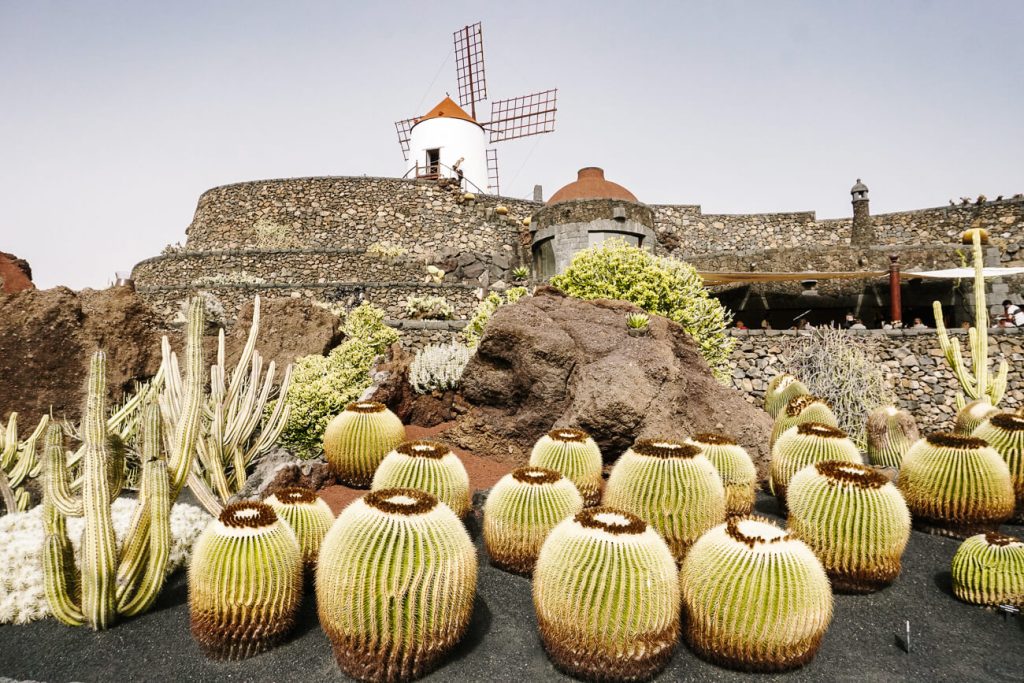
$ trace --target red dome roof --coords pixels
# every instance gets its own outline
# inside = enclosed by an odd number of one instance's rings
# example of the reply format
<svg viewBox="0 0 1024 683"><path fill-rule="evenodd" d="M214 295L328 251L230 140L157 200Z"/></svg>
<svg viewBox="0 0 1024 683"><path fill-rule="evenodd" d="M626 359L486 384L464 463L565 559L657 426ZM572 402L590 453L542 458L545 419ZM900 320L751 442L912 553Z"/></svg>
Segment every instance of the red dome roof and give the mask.
<svg viewBox="0 0 1024 683"><path fill-rule="evenodd" d="M605 179L603 169L596 167L587 167L579 170L577 180L563 187L553 194L546 204L550 205L561 201L592 199L614 199L638 202L637 198L629 190L618 184Z"/></svg>

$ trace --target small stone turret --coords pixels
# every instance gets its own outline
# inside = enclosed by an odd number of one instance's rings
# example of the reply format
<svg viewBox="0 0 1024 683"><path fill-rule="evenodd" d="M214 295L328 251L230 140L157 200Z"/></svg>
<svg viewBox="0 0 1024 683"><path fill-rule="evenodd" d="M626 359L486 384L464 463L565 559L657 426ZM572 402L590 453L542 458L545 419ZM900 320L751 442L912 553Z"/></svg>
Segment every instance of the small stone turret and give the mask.
<svg viewBox="0 0 1024 683"><path fill-rule="evenodd" d="M851 244L870 244L874 242L874 230L869 208L868 187L858 178L855 185L851 189L853 212L851 239Z"/></svg>

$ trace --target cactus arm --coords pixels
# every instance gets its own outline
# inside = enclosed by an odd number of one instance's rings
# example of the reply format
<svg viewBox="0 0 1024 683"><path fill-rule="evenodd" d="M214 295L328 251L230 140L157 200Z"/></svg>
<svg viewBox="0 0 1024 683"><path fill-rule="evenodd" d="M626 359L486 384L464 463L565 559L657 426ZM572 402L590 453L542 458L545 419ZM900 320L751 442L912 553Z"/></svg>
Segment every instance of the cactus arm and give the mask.
<svg viewBox="0 0 1024 683"><path fill-rule="evenodd" d="M259 436L246 454L246 463L251 463L260 455L268 451L279 438L290 417L291 406L286 404L283 398L287 393L291 380L293 367L290 363L285 369L284 377L278 391L279 400L275 403L271 416L263 425Z"/></svg>
<svg viewBox="0 0 1024 683"><path fill-rule="evenodd" d="M242 370L250 365L251 359L254 352L259 330L261 301L259 295L254 298L253 314L252 321L246 343L241 354L231 378L231 382L227 396L230 401L238 392L242 382L246 374Z"/></svg>
<svg viewBox="0 0 1024 683"><path fill-rule="evenodd" d="M994 406L998 404L1004 396L1007 388L1008 380L1008 373L1009 367L1007 362L1004 358L1000 363L996 376L992 383L990 393L991 401Z"/></svg>
<svg viewBox="0 0 1024 683"><path fill-rule="evenodd" d="M137 589L132 599L128 600L128 592L118 604L119 612L126 616L133 616L148 610L155 600L165 583L167 564L171 546L170 513L171 499L166 461L158 457L144 462L143 471L147 496L143 504L148 510L148 561L145 572L137 583Z"/></svg>
<svg viewBox="0 0 1024 683"><path fill-rule="evenodd" d="M121 552L121 556L116 579L118 606L118 611L123 613L124 607L131 599L131 592L137 585L142 571L148 558L148 552L151 541L151 506L149 501L153 485L152 478L148 473L147 464L151 461L159 460L164 463L164 475L166 479L166 461L162 459L161 424L160 408L156 402L151 400L144 408L141 453L142 466L143 470L138 495L138 499Z"/></svg>
<svg viewBox="0 0 1024 683"><path fill-rule="evenodd" d="M8 513L14 512L18 510L18 504L13 490L9 482L7 475L0 468L0 498L3 502L4 508Z"/></svg>
<svg viewBox="0 0 1024 683"><path fill-rule="evenodd" d="M225 459L223 451L224 407L222 403L215 403L212 420L208 437L198 442L201 463L222 501L226 501L232 496L225 472Z"/></svg>
<svg viewBox="0 0 1024 683"><path fill-rule="evenodd" d="M69 517L81 517L84 513L83 503L80 497L73 496L68 480L68 474L64 449L62 443L63 437L60 427L54 424L47 431L44 447L44 499L49 501L60 514Z"/></svg>
<svg viewBox="0 0 1024 683"><path fill-rule="evenodd" d="M189 475L188 480L188 484L193 494L206 511L216 518L223 510L223 506L201 475L201 474L194 470Z"/></svg>
<svg viewBox="0 0 1024 683"><path fill-rule="evenodd" d="M205 311L203 301L200 297L195 297L192 302L188 320L188 336L186 346L186 374L183 398L175 425L174 434L168 467L172 474L172 495L176 496L192 471L193 458L196 448L196 443L202 427L202 402L203 398L202 381L203 360L202 355L202 333L205 325L204 318Z"/></svg>
<svg viewBox="0 0 1024 683"><path fill-rule="evenodd" d="M44 588L48 605L55 618L69 626L81 626L84 622L84 616L77 601L78 594L72 545L67 535L65 518L44 498L43 509L45 540L43 552Z"/></svg>
<svg viewBox="0 0 1024 683"><path fill-rule="evenodd" d="M17 412L12 412L9 417L5 433L0 433L0 469L8 469L16 454L18 441L17 436Z"/></svg>

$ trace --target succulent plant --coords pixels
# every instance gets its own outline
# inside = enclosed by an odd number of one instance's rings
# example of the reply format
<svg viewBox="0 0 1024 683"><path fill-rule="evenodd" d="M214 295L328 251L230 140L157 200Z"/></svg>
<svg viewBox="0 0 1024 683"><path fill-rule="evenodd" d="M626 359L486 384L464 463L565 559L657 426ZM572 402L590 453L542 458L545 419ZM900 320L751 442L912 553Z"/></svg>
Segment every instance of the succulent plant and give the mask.
<svg viewBox="0 0 1024 683"><path fill-rule="evenodd" d="M838 461L825 461L802 469L793 476L788 487L789 530L812 548L822 562L835 590L854 592L871 592L891 583L900 574L902 554L910 537L911 523L910 513L900 492L887 477L866 466Z"/></svg>
<svg viewBox="0 0 1024 683"><path fill-rule="evenodd" d="M188 574L191 633L201 648L210 657L220 659L240 659L255 655L277 644L291 631L302 597L302 554L294 533L266 503L252 501L243 501L227 505L218 518L209 524L195 544Z"/></svg>
<svg viewBox="0 0 1024 683"><path fill-rule="evenodd" d="M689 547L706 531L724 520L726 512L724 487L717 471L698 446L660 439L640 439L617 460L610 474L603 499L605 505L625 510L645 520L664 537L677 561L681 562Z"/></svg>
<svg viewBox="0 0 1024 683"><path fill-rule="evenodd" d="M483 536L492 564L506 570L522 574L531 574L542 544L553 528L565 518L574 515L583 509L583 499L571 481L552 469L528 466L515 469L496 483L488 496L484 507Z"/></svg>
<svg viewBox="0 0 1024 683"><path fill-rule="evenodd" d="M459 458L445 445L439 442L424 440L403 442L383 458L372 480L371 490L394 488L410 488L422 490L435 496L462 519L471 509L471 493L467 471Z"/></svg>
<svg viewBox="0 0 1024 683"><path fill-rule="evenodd" d="M764 408L773 419L777 418L791 400L798 396L810 394L809 389L793 375L785 373L776 376L770 381L764 396Z"/></svg>
<svg viewBox="0 0 1024 683"><path fill-rule="evenodd" d="M1000 411L993 406L987 398L981 398L968 403L958 411L955 417L954 428L954 433L960 435L971 435L976 428L986 419L990 416L998 413Z"/></svg>
<svg viewBox="0 0 1024 683"><path fill-rule="evenodd" d="M668 662L677 643L679 630L679 588L675 560L661 536L639 517L615 508L592 506L561 522L550 532L541 549L534 572L533 598L543 645L556 667L575 677L608 681L646 680L662 669Z"/></svg>
<svg viewBox="0 0 1024 683"><path fill-rule="evenodd" d="M302 553L303 564L308 571L315 568L322 540L334 522L334 516L327 503L311 489L300 487L286 487L265 498L264 502L271 506L280 519L284 520L295 534Z"/></svg>
<svg viewBox="0 0 1024 683"><path fill-rule="evenodd" d="M41 463L37 455L37 442L42 435L49 421L49 416L44 414L36 427L24 441L18 440L17 413L11 412L6 430L0 429L0 503L4 507L0 514L24 511L30 507L31 499L26 484L41 473Z"/></svg>
<svg viewBox="0 0 1024 683"><path fill-rule="evenodd" d="M747 515L753 510L757 487L757 471L747 451L732 439L724 435L712 433L701 433L685 441L697 446L717 470L725 490L727 515Z"/></svg>
<svg viewBox="0 0 1024 683"><path fill-rule="evenodd" d="M626 315L626 324L628 329L636 330L640 330L648 328L650 319L647 314L637 312L633 312Z"/></svg>
<svg viewBox="0 0 1024 683"><path fill-rule="evenodd" d="M458 517L434 496L418 489L382 489L373 491L344 508L322 544L316 580L316 590L320 622L333 645L335 656L342 670L351 677L367 681L403 681L421 676L435 668L465 634L471 617L477 577L477 562L474 545Z"/></svg>
<svg viewBox="0 0 1024 683"><path fill-rule="evenodd" d="M756 516L734 516L702 536L689 552L680 574L684 612L686 616L685 638L690 647L701 657L727 667L756 671L779 671L799 667L812 659L831 620L833 604L829 580L819 560L807 545L765 518Z"/></svg>
<svg viewBox="0 0 1024 683"><path fill-rule="evenodd" d="M963 542L952 559L952 577L955 596L966 602L984 605L1012 604L1024 608L1024 541L995 531L969 537Z"/></svg>
<svg viewBox="0 0 1024 683"><path fill-rule="evenodd" d="M857 464L862 464L860 452L844 431L836 427L815 422L810 422L794 426L781 435L772 449L769 470L769 486L772 493L785 505L787 494L786 490L792 477L800 470L809 465L832 460Z"/></svg>
<svg viewBox="0 0 1024 683"><path fill-rule="evenodd" d="M892 405L878 408L871 413L867 420L867 452L870 463L876 466L899 468L904 455L911 445L920 438L916 422L911 414Z"/></svg>
<svg viewBox="0 0 1024 683"><path fill-rule="evenodd" d="M786 430L795 425L812 422L839 428L838 419L824 399L811 395L806 394L795 397L789 401L774 422L770 438L769 447L773 447L776 441Z"/></svg>
<svg viewBox="0 0 1024 683"><path fill-rule="evenodd" d="M1008 465L1015 494L1015 508L1014 521L1024 522L1024 415L1006 412L1002 412L990 416L975 429L971 436L983 439L1002 456Z"/></svg>
<svg viewBox="0 0 1024 683"><path fill-rule="evenodd" d="M603 462L600 450L588 433L577 429L559 428L549 432L538 440L533 447L528 464L535 467L545 467L559 472L573 482L583 497L586 506L597 505L600 501Z"/></svg>
<svg viewBox="0 0 1024 683"><path fill-rule="evenodd" d="M914 525L927 532L962 537L998 529L999 524L1010 518L1014 509L1014 493L1008 466L998 453L982 439L940 432L931 434L915 443L904 457L897 483L912 513Z"/></svg>
<svg viewBox="0 0 1024 683"><path fill-rule="evenodd" d="M328 424L324 434L324 449L325 457L336 477L345 484L356 487L367 487L371 484L375 471L385 456L405 439L405 429L398 417L383 404L371 401L361 401L350 404Z"/></svg>
<svg viewBox="0 0 1024 683"><path fill-rule="evenodd" d="M518 281L523 281L527 279L530 273L529 269L525 266L518 266L513 268L511 272L514 279Z"/></svg>

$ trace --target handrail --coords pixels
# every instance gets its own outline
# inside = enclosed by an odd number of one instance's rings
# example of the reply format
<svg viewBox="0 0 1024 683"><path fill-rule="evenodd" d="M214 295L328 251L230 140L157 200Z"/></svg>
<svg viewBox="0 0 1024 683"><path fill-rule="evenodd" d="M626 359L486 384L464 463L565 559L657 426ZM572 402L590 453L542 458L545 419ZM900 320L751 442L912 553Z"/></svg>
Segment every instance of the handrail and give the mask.
<svg viewBox="0 0 1024 683"><path fill-rule="evenodd" d="M405 173L402 177L404 179L408 178L409 174L414 171L418 173L420 168L428 169L435 166L438 170L445 169L451 172L451 175L443 176L450 179L458 177L458 174L450 167L438 161L437 163L430 166L421 166L417 163ZM460 179L474 188L479 193L484 194L488 194L486 190L481 189L480 187L464 176ZM440 177L440 174L429 176L431 178ZM416 177L421 177L417 175Z"/></svg>

